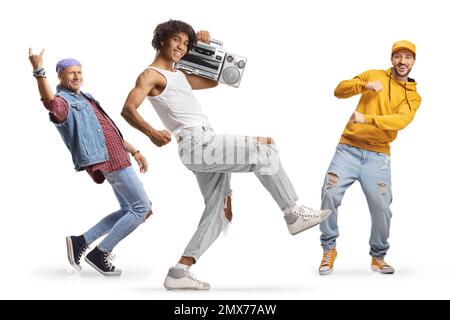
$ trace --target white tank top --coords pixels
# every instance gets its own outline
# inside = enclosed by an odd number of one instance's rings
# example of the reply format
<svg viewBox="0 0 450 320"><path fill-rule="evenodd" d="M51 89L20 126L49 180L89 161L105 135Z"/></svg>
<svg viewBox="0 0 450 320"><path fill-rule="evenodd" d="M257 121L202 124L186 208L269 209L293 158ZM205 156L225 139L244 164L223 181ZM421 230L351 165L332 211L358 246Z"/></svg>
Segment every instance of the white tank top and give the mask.
<svg viewBox="0 0 450 320"><path fill-rule="evenodd" d="M164 125L172 134L176 134L181 129L190 127L205 126L210 126L208 118L203 113L201 106L193 94L192 89L183 72L176 70L174 72L154 67L148 67L148 69L152 69L158 72L166 78L166 86L159 96L147 96Z"/></svg>

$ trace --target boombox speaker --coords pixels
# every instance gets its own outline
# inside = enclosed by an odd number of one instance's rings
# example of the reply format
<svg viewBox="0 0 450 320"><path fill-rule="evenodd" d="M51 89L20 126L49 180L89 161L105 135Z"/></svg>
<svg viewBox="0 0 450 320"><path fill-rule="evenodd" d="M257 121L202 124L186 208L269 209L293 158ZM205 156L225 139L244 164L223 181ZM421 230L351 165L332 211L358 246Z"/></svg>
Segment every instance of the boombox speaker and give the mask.
<svg viewBox="0 0 450 320"><path fill-rule="evenodd" d="M219 82L238 88L242 78L243 72L246 65L247 59L241 56L231 53L227 53L223 64L221 73L219 78Z"/></svg>

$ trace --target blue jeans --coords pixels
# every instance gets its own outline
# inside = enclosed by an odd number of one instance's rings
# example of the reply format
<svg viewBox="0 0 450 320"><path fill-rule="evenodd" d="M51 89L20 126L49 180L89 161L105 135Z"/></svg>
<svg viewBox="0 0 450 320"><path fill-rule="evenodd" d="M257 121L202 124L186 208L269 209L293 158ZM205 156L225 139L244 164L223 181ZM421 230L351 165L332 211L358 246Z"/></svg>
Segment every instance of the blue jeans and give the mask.
<svg viewBox="0 0 450 320"><path fill-rule="evenodd" d="M130 166L127 168L111 172L102 172L107 180L111 185L118 201L120 205L120 209L112 213L105 217L83 235L89 245L90 244L107 233L107 236L102 240L98 246L100 250L110 253L116 245L140 225L145 221L147 215L151 210L152 205L141 183L132 167Z"/></svg>
<svg viewBox="0 0 450 320"><path fill-rule="evenodd" d="M326 251L336 247L336 240L339 235L337 222L338 210L345 192L356 180L359 181L368 203L372 221L370 241L370 255L376 257L383 257L389 249L388 236L389 238L390 221L392 216L390 205L392 201L390 156L386 154L364 150L356 147L344 144L339 144L327 172L322 190L322 202L321 209L331 209L332 212L329 218L320 224L322 248Z"/></svg>

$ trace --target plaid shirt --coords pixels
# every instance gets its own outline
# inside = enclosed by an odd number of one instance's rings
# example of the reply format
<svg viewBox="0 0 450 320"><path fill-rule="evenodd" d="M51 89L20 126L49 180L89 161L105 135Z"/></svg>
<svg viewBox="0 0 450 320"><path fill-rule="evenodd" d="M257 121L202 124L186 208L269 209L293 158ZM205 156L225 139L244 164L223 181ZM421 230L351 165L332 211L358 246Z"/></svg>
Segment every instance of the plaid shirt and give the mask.
<svg viewBox="0 0 450 320"><path fill-rule="evenodd" d="M124 142L119 133L117 128L110 119L91 102L86 99L86 100L93 109L101 127L104 135L108 153L108 160L106 161L91 165L84 168L96 183L102 183L105 179L105 178L101 171L110 172L122 169L131 166L130 158ZM42 100L45 107L50 113L51 117L54 122L60 123L64 122L67 117L68 111L68 104L62 97L55 96L53 100Z"/></svg>

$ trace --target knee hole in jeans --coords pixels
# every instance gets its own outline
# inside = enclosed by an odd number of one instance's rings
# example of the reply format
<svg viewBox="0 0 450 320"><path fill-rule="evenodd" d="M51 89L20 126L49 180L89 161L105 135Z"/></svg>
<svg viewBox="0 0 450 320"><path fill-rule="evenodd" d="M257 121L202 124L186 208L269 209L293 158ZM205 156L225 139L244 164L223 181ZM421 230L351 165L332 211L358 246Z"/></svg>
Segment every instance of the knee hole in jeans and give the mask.
<svg viewBox="0 0 450 320"><path fill-rule="evenodd" d="M382 195L386 194L388 189L387 186L387 184L383 182L378 182L377 184L378 188L380 191Z"/></svg>
<svg viewBox="0 0 450 320"><path fill-rule="evenodd" d="M226 219L230 222L231 222L233 216L232 212L231 203L231 195L229 195L225 198L224 202L224 206L223 211L224 209L224 215Z"/></svg>
<svg viewBox="0 0 450 320"><path fill-rule="evenodd" d="M274 139L273 139L270 137L263 137L259 136L253 137L246 136L246 140L252 139L255 140L256 143L270 145L275 143Z"/></svg>
<svg viewBox="0 0 450 320"><path fill-rule="evenodd" d="M340 180L339 176L335 173L333 172L329 172L327 175L327 180L326 189L328 190L335 187L339 181Z"/></svg>

